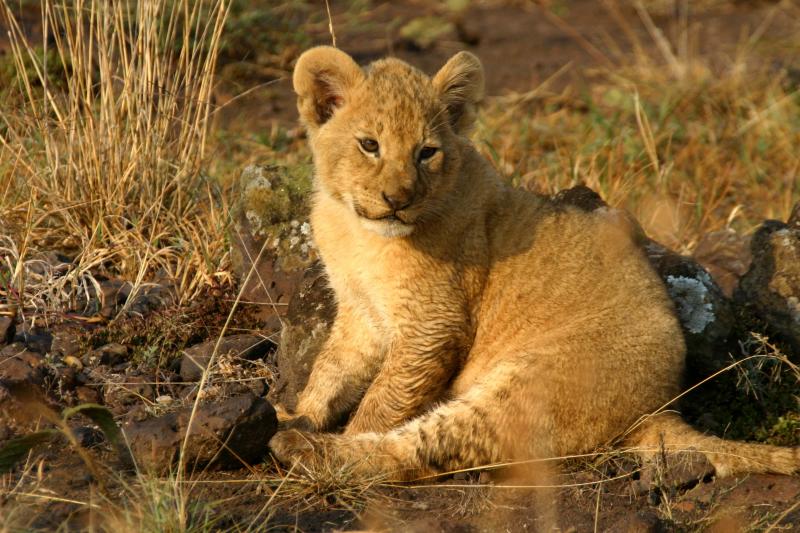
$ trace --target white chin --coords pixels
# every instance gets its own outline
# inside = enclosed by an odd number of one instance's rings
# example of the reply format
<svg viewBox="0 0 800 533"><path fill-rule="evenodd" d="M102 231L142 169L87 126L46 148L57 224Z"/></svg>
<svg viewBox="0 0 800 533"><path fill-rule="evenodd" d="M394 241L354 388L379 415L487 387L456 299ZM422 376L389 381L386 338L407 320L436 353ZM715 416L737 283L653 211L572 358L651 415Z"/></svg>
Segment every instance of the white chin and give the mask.
<svg viewBox="0 0 800 533"><path fill-rule="evenodd" d="M403 223L399 221L373 220L361 218L361 222L364 227L370 231L387 238L404 237L411 235L415 228L413 225Z"/></svg>

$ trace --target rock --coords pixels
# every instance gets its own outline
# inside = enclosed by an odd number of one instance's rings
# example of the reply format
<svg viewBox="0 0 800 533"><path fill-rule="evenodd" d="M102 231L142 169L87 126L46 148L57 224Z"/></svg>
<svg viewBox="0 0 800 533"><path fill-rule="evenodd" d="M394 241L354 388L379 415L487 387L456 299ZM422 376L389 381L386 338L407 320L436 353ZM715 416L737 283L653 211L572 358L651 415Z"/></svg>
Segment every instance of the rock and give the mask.
<svg viewBox="0 0 800 533"><path fill-rule="evenodd" d="M101 403L102 399L100 393L94 387L86 386L78 386L75 390L76 396L79 403L93 403L97 404Z"/></svg>
<svg viewBox="0 0 800 533"><path fill-rule="evenodd" d="M41 354L48 354L51 350L53 337L51 333L43 328L30 326L29 324L23 323L21 330L17 332L14 341L23 343L31 350Z"/></svg>
<svg viewBox="0 0 800 533"><path fill-rule="evenodd" d="M653 241L649 241L645 246L645 250L651 262L664 281L669 295L675 304L677 313L682 326L687 346L687 384L692 385L724 367L731 362L724 356L727 352L726 345L734 324L734 312L730 301L710 275L701 265L689 258L676 253Z"/></svg>
<svg viewBox="0 0 800 533"><path fill-rule="evenodd" d="M146 399L152 401L155 396L155 390L153 384L156 379L152 376L123 375L106 384L104 388L103 397L104 404L114 407L119 406L126 406Z"/></svg>
<svg viewBox="0 0 800 533"><path fill-rule="evenodd" d="M635 491L641 494L656 489L674 496L679 491L692 487L714 474L714 467L702 453L692 450L691 451L671 453L654 453L651 461L646 462L634 487Z"/></svg>
<svg viewBox="0 0 800 533"><path fill-rule="evenodd" d="M105 318L112 318L116 316L119 310L127 301L132 289L132 284L128 281L117 279L106 279L99 281L99 293L95 302L97 312Z"/></svg>
<svg viewBox="0 0 800 533"><path fill-rule="evenodd" d="M739 234L730 228L705 234L700 240L693 254L692 258L706 269L723 291L726 297L730 298L742 277L748 270L751 262L750 245L750 238Z"/></svg>
<svg viewBox="0 0 800 533"><path fill-rule="evenodd" d="M27 350L24 344L18 343L14 343L0 350L0 383L6 387L24 384L41 385L47 373L44 358L41 354Z"/></svg>
<svg viewBox="0 0 800 533"><path fill-rule="evenodd" d="M226 354L246 360L255 360L263 357L274 348L274 343L263 336L248 334L227 336L220 342L217 354L219 356ZM213 353L217 343L215 339L191 347L185 350L180 365L180 375L183 381L192 382L200 379Z"/></svg>
<svg viewBox="0 0 800 533"><path fill-rule="evenodd" d="M600 195L585 185L578 185L568 189L564 189L553 195L551 199L558 205L568 205L580 208L585 211L590 212L603 207L608 207Z"/></svg>
<svg viewBox="0 0 800 533"><path fill-rule="evenodd" d="M102 431L96 428L88 426L80 426L73 429L72 430L73 435L80 446L84 448L88 448L96 445L102 442L104 438Z"/></svg>
<svg viewBox="0 0 800 533"><path fill-rule="evenodd" d="M192 424L183 460L190 468L205 466L230 467L234 468L260 461L267 453L267 443L277 429L277 420L275 411L269 403L251 394L245 394L217 402L199 406ZM123 428L138 467L160 472L167 470L176 462L188 427L192 408L188 407L162 416L128 424Z"/></svg>
<svg viewBox="0 0 800 533"><path fill-rule="evenodd" d="M13 308L2 305L0 305L0 345L12 342L15 334L16 314Z"/></svg>
<svg viewBox="0 0 800 533"><path fill-rule="evenodd" d="M49 352L55 355L59 355L63 357L73 357L80 354L82 347L80 333L71 329L63 329L54 333L52 337L51 347Z"/></svg>
<svg viewBox="0 0 800 533"><path fill-rule="evenodd" d="M329 286L321 263L317 263L306 271L299 288L291 300L282 331L277 356L279 379L274 389L270 394L270 400L291 410L295 407L297 394L304 388L315 359L328 336L336 311L334 296Z"/></svg>
<svg viewBox="0 0 800 533"><path fill-rule="evenodd" d="M75 368L70 366L62 366L55 369L54 370L55 377L59 392L62 394L73 389L78 385L77 380L77 372Z"/></svg>
<svg viewBox="0 0 800 533"><path fill-rule="evenodd" d="M766 323L768 335L788 345L792 352L800 355L800 209L796 205L789 223L771 220L765 222L753 235L751 246L752 262L748 271L742 278L734 295L734 300L741 306Z"/></svg>
<svg viewBox="0 0 800 533"><path fill-rule="evenodd" d="M166 280L161 283L152 283L143 285L129 296L130 301L126 311L126 316L144 316L156 310L171 306L178 302L178 298L176 290L170 280Z"/></svg>
<svg viewBox="0 0 800 533"><path fill-rule="evenodd" d="M290 170L284 167L251 165L244 169L239 180L239 198L233 210L234 223L230 233L232 248L231 256L234 272L243 287L242 298L246 301L262 303L260 318L266 322L272 321L286 314L288 303L302 277L304 270L318 257L311 238L310 226L308 222L311 182L309 170L305 166Z"/></svg>
<svg viewBox="0 0 800 533"><path fill-rule="evenodd" d="M788 220L787 219L787 224L791 229L796 230L800 230L800 201L794 205L794 206Z"/></svg>
<svg viewBox="0 0 800 533"><path fill-rule="evenodd" d="M88 352L81 358L82 363L87 366L105 365L110 366L115 366L126 360L128 356L128 348L122 344L116 343L109 343Z"/></svg>

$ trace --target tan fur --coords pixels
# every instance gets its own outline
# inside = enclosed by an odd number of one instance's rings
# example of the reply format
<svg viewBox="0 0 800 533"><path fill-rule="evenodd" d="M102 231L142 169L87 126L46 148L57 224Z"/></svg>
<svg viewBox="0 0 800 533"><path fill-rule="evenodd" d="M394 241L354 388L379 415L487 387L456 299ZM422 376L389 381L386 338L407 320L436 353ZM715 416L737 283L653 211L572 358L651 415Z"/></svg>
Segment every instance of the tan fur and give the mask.
<svg viewBox="0 0 800 533"><path fill-rule="evenodd" d="M316 168L312 216L313 232L337 299L338 312L331 334L298 401L296 416L318 431L331 430L343 417L350 416L344 434L319 434L291 430L279 432L269 444L281 461L301 460L310 466L321 460L352 464L359 472L409 479L419 475L512 460L554 457L591 451L634 428L625 439L628 446L680 448L696 447L705 452L720 473L759 471L794 472L799 464L797 450L728 442L702 435L667 413L638 422L642 416L659 410L678 395L685 354L682 332L662 283L636 244L625 216L609 208L591 212L555 205L543 197L506 187L465 136L483 93L483 68L473 54L459 52L432 79L397 59L384 59L362 71L348 55L330 47L309 49L299 60L293 77L301 118L307 128ZM359 141L365 137L379 142L379 153L368 153ZM384 197L408 199L409 205L396 212ZM427 146L439 149L429 159L420 161L420 150Z"/></svg>

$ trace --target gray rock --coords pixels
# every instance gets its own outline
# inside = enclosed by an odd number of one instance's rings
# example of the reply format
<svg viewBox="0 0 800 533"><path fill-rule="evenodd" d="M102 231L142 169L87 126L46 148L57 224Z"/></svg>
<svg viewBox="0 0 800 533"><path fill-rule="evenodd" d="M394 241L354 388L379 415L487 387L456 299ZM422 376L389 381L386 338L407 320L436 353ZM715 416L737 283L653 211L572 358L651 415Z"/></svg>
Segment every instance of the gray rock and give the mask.
<svg viewBox="0 0 800 533"><path fill-rule="evenodd" d="M765 222L753 235L751 247L752 263L748 271L742 278L734 296L736 302L766 324L768 333L787 344L794 353L800 354L800 207L796 206L788 223L771 220Z"/></svg>
<svg viewBox="0 0 800 533"><path fill-rule="evenodd" d="M247 360L253 360L261 358L268 354L274 347L274 343L267 338L259 335L245 334L227 336L221 340L217 354L218 357L225 354ZM213 353L217 343L215 339L191 347L185 350L180 366L180 375L183 381L192 382L200 379Z"/></svg>
<svg viewBox="0 0 800 533"><path fill-rule="evenodd" d="M282 331L277 356L277 363L279 378L274 390L270 393L270 400L291 410L295 408L297 395L305 386L315 359L328 336L336 311L333 293L329 287L321 263L317 263L306 271L299 288L291 300Z"/></svg>
<svg viewBox="0 0 800 533"><path fill-rule="evenodd" d="M182 461L190 468L209 466L234 468L260 461L267 452L267 443L277 429L276 412L268 402L251 394L244 394L217 402L199 406L192 424ZM191 408L185 408L159 417L130 423L123 427L126 437L139 468L161 472L168 469L177 462L180 450L189 426Z"/></svg>

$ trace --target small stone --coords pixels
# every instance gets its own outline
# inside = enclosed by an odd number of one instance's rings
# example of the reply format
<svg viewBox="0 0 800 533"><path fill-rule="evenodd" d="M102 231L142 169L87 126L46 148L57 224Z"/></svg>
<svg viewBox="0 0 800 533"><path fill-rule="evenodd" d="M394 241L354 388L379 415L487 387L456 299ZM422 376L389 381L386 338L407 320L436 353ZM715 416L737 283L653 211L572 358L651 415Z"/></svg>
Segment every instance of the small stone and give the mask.
<svg viewBox="0 0 800 533"><path fill-rule="evenodd" d="M128 348L122 344L116 343L109 343L84 354L82 358L83 363L88 366L103 365L114 366L126 360L128 355Z"/></svg>
<svg viewBox="0 0 800 533"><path fill-rule="evenodd" d="M218 357L226 354L246 360L253 360L261 358L275 348L274 343L263 336L250 334L242 334L225 337L221 340L217 352ZM210 340L186 349L180 364L180 375L183 381L194 382L200 379L217 345L217 340Z"/></svg>
<svg viewBox="0 0 800 533"><path fill-rule="evenodd" d="M164 405L164 406L172 404L174 400L171 396L167 395L161 395L156 398L156 403L160 405Z"/></svg>
<svg viewBox="0 0 800 533"><path fill-rule="evenodd" d="M107 279L99 282L100 289L98 307L99 314L106 318L112 318L116 316L121 307L125 304L132 290L132 284L128 281L117 279Z"/></svg>
<svg viewBox="0 0 800 533"><path fill-rule="evenodd" d="M99 393L96 388L91 387L87 386L78 386L75 390L76 395L78 402L82 404L87 403L97 404L101 402L101 397Z"/></svg>
<svg viewBox="0 0 800 533"><path fill-rule="evenodd" d="M50 350L50 353L63 356L76 356L80 354L82 347L78 332L69 329L65 329L54 333L52 339Z"/></svg>
<svg viewBox="0 0 800 533"><path fill-rule="evenodd" d="M96 428L87 426L83 426L72 429L72 432L78 444L85 449L96 445L102 442L104 438L103 432Z"/></svg>
<svg viewBox="0 0 800 533"><path fill-rule="evenodd" d="M62 361L67 365L74 368L78 370L83 370L83 364L80 359L71 355L67 356L63 357Z"/></svg>
<svg viewBox="0 0 800 533"><path fill-rule="evenodd" d="M42 354L48 354L51 350L53 335L48 331L39 327L33 327L27 324L23 324L21 331L18 331L14 339L15 342L21 342L25 344L29 350Z"/></svg>
<svg viewBox="0 0 800 533"><path fill-rule="evenodd" d="M0 350L0 383L8 387L25 383L37 385L42 384L46 374L44 357L40 354L27 350L24 344L18 343L14 343Z"/></svg>
<svg viewBox="0 0 800 533"><path fill-rule="evenodd" d="M126 375L120 377L114 382L108 383L104 388L103 400L106 405L113 406L124 406L139 402L145 399L150 400L154 399L155 391L153 384L156 379L152 376L130 376Z"/></svg>
<svg viewBox="0 0 800 533"><path fill-rule="evenodd" d="M196 410L182 461L192 466L241 467L243 463L252 464L262 459L266 454L268 441L277 430L277 419L275 411L269 403L251 394L245 394L216 402L200 405ZM131 422L122 427L139 466L156 471L166 471L176 462L185 438L192 411L191 407L139 422Z"/></svg>

